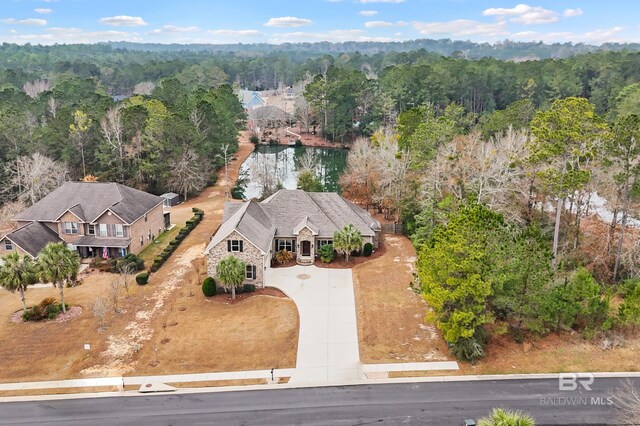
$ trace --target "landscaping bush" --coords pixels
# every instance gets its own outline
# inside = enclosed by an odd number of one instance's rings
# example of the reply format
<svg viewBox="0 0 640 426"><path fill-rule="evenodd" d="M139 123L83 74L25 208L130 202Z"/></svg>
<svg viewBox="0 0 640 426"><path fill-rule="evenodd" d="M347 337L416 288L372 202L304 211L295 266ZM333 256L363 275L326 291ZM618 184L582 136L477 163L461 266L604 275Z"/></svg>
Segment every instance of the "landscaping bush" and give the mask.
<svg viewBox="0 0 640 426"><path fill-rule="evenodd" d="M140 271L145 269L144 261L142 258L132 253L128 253L124 258L126 260L130 263L135 263L136 267L136 270Z"/></svg>
<svg viewBox="0 0 640 426"><path fill-rule="evenodd" d="M363 255L366 257L371 256L371 255L373 252L373 245L370 243L368 242L364 244L363 249Z"/></svg>
<svg viewBox="0 0 640 426"><path fill-rule="evenodd" d="M294 144L297 148L298 147L302 146L302 141L300 139L296 139Z"/></svg>
<svg viewBox="0 0 640 426"><path fill-rule="evenodd" d="M294 254L286 249L281 249L283 250L277 251L275 257L276 257L276 261L281 264L285 264L290 262L294 260Z"/></svg>
<svg viewBox="0 0 640 426"><path fill-rule="evenodd" d="M335 254L334 249L332 244L328 244L321 246L318 250L318 254L321 261L321 262L325 263L329 263L333 261L335 256Z"/></svg>
<svg viewBox="0 0 640 426"><path fill-rule="evenodd" d="M22 317L23 321L38 321L55 319L62 311L62 305L56 301L54 297L49 297L42 300L39 304L27 309L27 311L23 313ZM68 310L68 303L64 305Z"/></svg>
<svg viewBox="0 0 640 426"><path fill-rule="evenodd" d="M212 277L208 277L206 278L205 278L202 285L202 289L204 296L209 297L215 296L217 292L217 286L214 279Z"/></svg>
<svg viewBox="0 0 640 426"><path fill-rule="evenodd" d="M252 284L244 284L242 288L242 292L244 293L248 293L255 292L256 288L256 286Z"/></svg>
<svg viewBox="0 0 640 426"><path fill-rule="evenodd" d="M146 285L148 282L149 274L146 272L142 272L137 275L136 276L136 283L139 285Z"/></svg>
<svg viewBox="0 0 640 426"><path fill-rule="evenodd" d="M258 144L259 142L259 137L255 134L250 137L250 142L254 144Z"/></svg>

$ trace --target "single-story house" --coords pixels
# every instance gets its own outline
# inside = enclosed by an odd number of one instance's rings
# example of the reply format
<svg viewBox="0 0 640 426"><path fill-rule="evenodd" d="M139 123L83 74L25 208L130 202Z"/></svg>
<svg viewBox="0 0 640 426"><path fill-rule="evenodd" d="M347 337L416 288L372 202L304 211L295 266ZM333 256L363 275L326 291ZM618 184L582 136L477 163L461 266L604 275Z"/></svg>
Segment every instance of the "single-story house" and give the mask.
<svg viewBox="0 0 640 426"><path fill-rule="evenodd" d="M245 282L261 286L265 286L265 273L270 266L276 252L285 249L294 253L298 264L308 265L314 263L317 250L323 245L332 243L334 232L352 224L361 234L364 243L370 242L377 249L381 228L380 223L365 210L335 193L323 192L307 192L300 190L287 190L283 189L263 201L229 202L225 203L222 223L205 250L209 276L215 276L218 262L227 255L232 254L242 259L247 265Z"/></svg>
<svg viewBox="0 0 640 426"><path fill-rule="evenodd" d="M77 250L81 257L119 257L131 253L137 254L166 228L166 216L163 210L164 198L116 183L90 182L67 182L13 218L17 223L17 229L6 234L0 241L0 257L14 251L35 257L48 242L64 242L70 247Z"/></svg>

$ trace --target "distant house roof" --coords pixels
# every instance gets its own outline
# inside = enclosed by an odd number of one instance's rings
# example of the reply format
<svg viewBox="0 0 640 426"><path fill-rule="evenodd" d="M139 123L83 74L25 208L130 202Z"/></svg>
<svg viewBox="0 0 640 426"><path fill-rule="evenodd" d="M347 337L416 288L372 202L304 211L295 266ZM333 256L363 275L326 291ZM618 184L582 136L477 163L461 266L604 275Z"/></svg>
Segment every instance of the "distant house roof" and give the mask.
<svg viewBox="0 0 640 426"><path fill-rule="evenodd" d="M253 200L242 203L226 203L224 207L223 222L221 226L214 236L206 250L207 252L221 241L235 229L266 252L274 237L292 237L296 235L305 227L309 228L317 237L332 238L334 232L350 224L354 226L363 236L374 236L376 231L380 231L381 227L379 222L370 215L367 211L343 198L336 193L325 193L307 192L300 190L287 190L283 189L259 203Z"/></svg>
<svg viewBox="0 0 640 426"><path fill-rule="evenodd" d="M130 225L154 207L163 202L162 198L145 192L116 183L88 182L67 182L36 203L19 214L15 219L19 221L36 221L51 222L56 221L68 211L77 216L81 222L92 223L108 210Z"/></svg>
<svg viewBox="0 0 640 426"><path fill-rule="evenodd" d="M245 89L240 91L239 98L241 103L245 109L252 109L252 108L266 105L265 101L262 97L259 92L255 91L250 91Z"/></svg>
<svg viewBox="0 0 640 426"><path fill-rule="evenodd" d="M32 222L6 235L5 238L10 240L26 252L33 257L36 257L41 250L50 242L61 242L62 240L55 231L54 231L45 224L38 222Z"/></svg>
<svg viewBox="0 0 640 426"><path fill-rule="evenodd" d="M114 101L119 102L127 99L131 97L131 95L113 95L112 98Z"/></svg>

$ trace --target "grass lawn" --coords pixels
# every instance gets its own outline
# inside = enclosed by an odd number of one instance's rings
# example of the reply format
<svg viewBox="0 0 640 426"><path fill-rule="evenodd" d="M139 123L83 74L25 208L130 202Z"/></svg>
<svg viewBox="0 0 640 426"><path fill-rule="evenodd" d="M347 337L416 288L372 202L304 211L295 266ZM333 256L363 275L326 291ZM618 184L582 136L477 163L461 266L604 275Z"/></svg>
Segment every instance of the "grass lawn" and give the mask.
<svg viewBox="0 0 640 426"><path fill-rule="evenodd" d="M181 226L176 225L171 229L163 232L150 244L141 251L138 256L142 258L145 262L145 265L148 266L152 264L155 258L168 246L169 242L175 238L178 234L181 228Z"/></svg>

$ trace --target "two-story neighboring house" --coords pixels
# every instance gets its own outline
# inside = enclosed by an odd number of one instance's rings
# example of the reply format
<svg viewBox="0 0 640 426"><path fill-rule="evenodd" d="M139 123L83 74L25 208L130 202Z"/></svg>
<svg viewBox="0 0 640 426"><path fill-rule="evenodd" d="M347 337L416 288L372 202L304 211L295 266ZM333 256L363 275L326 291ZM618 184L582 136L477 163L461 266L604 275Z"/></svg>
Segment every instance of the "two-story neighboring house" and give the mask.
<svg viewBox="0 0 640 426"><path fill-rule="evenodd" d="M139 190L115 183L89 182L67 182L21 213L15 218L18 228L4 236L0 243L0 256L15 251L35 257L47 243L65 241L69 246L77 249L81 257L119 257L129 253L138 253L165 229L166 224L162 198Z"/></svg>

